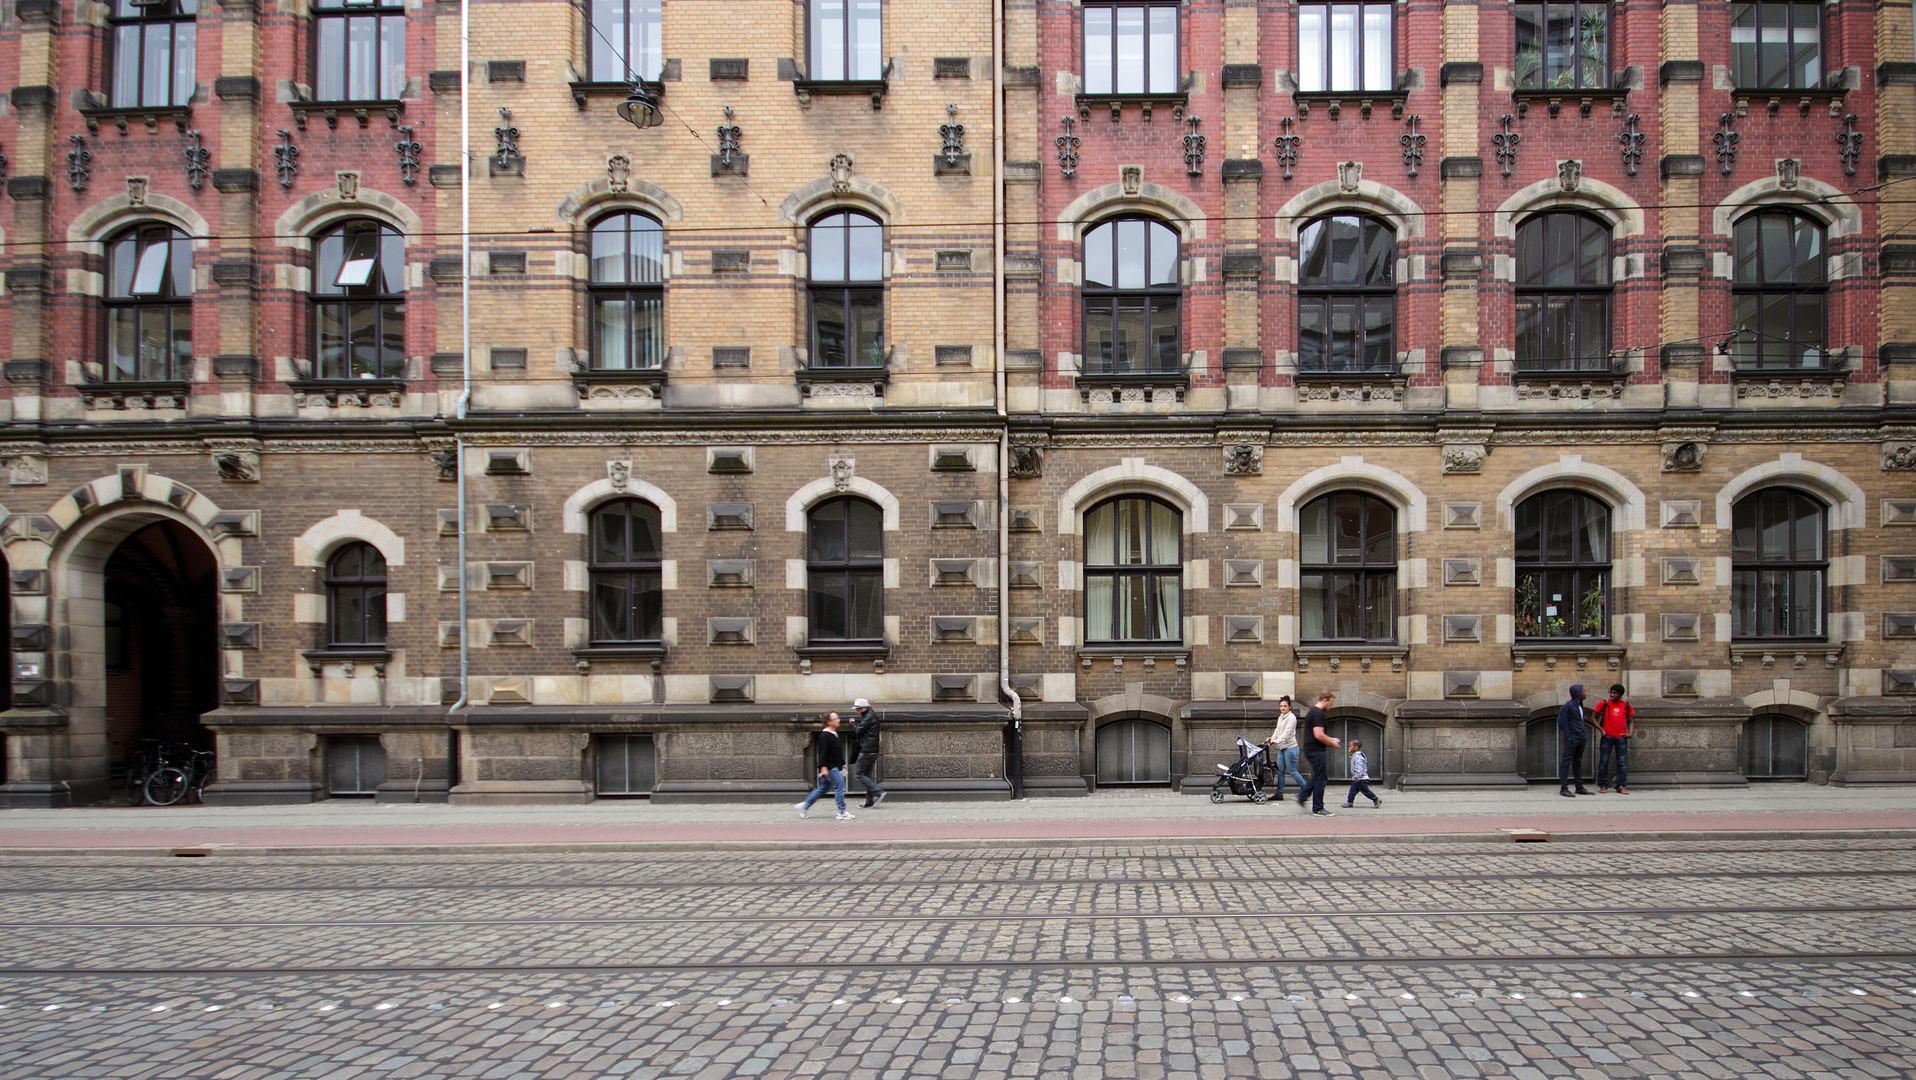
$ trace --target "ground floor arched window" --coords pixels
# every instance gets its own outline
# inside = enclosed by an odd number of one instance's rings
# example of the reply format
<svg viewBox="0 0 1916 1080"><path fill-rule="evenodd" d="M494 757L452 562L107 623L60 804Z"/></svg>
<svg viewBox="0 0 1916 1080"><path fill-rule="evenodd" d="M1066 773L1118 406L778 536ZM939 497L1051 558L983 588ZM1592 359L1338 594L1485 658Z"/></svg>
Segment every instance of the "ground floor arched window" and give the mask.
<svg viewBox="0 0 1916 1080"><path fill-rule="evenodd" d="M1165 725L1142 719L1126 719L1107 723L1098 729L1095 738L1096 775L1099 786L1134 785L1167 785L1171 779L1170 758L1171 732Z"/></svg>

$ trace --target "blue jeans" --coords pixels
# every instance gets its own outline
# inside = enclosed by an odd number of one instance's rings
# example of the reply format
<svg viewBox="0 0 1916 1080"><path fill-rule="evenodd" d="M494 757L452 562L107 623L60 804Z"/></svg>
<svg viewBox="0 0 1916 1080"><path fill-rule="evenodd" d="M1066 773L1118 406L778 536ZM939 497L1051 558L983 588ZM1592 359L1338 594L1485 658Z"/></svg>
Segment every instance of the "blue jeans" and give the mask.
<svg viewBox="0 0 1916 1080"><path fill-rule="evenodd" d="M1298 797L1301 805L1309 798L1313 812L1324 810L1324 797L1329 775L1328 751L1310 751L1304 755L1310 766L1312 774L1310 780L1305 784Z"/></svg>
<svg viewBox="0 0 1916 1080"><path fill-rule="evenodd" d="M1627 738L1606 736L1601 737L1598 763L1596 775L1597 783L1600 788L1607 787L1606 778L1611 757L1614 752L1616 768L1616 787L1621 788L1627 786Z"/></svg>
<svg viewBox="0 0 1916 1080"><path fill-rule="evenodd" d="M845 797L846 785L843 772L840 768L832 767L821 774L815 787L802 803L804 809L809 809L814 802L825 795L828 789L835 798L837 810L841 814L846 812L846 801Z"/></svg>
<svg viewBox="0 0 1916 1080"><path fill-rule="evenodd" d="M1293 746L1288 749L1272 750L1272 760L1276 775L1276 798L1284 798L1284 782L1287 775L1293 779L1300 793L1305 789L1305 782L1297 767L1301 748Z"/></svg>
<svg viewBox="0 0 1916 1080"><path fill-rule="evenodd" d="M1346 806L1354 804L1355 797L1360 793L1374 802L1378 801L1378 797L1370 790L1368 778L1361 780L1352 780L1346 799Z"/></svg>

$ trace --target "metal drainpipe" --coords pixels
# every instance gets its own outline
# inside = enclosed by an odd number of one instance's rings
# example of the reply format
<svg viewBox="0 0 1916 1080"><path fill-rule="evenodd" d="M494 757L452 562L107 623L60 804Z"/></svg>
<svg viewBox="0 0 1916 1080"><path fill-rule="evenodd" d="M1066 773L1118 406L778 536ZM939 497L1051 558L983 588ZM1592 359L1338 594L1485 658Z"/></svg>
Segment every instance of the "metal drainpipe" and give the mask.
<svg viewBox="0 0 1916 1080"><path fill-rule="evenodd" d="M455 411L457 421L466 419L471 393L471 319L469 278L471 227L470 192L472 161L470 150L470 0L460 0L460 79L461 234L462 387ZM454 715L468 704L469 668L468 591L466 564L466 477L463 436L455 428L455 467L457 510L457 546L459 657L459 698L448 708L447 745L448 798L457 772L457 733L451 722Z"/></svg>
<svg viewBox="0 0 1916 1080"><path fill-rule="evenodd" d="M1022 735L1022 700L1009 683L1009 598L1008 577L1009 453L1007 393L1006 342L1005 214L1003 181L1005 154L1004 115L1001 79L1004 61L1004 0L993 0L993 50L992 55L993 131L994 339L994 400L1000 423L1000 444L998 458L998 540L999 686L1011 703L1012 729L1012 752L1016 759L1014 773L1018 781L1012 792L1013 798L1023 798Z"/></svg>

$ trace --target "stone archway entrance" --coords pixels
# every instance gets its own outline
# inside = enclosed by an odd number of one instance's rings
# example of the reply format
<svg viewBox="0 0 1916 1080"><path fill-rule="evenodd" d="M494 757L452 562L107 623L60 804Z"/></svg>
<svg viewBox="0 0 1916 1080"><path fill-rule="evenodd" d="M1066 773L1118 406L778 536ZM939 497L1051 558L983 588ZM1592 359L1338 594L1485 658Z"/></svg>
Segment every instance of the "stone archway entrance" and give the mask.
<svg viewBox="0 0 1916 1080"><path fill-rule="evenodd" d="M105 562L102 615L107 753L113 779L120 783L128 753L141 739L183 744L210 750L214 740L198 718L218 705L219 669L217 646L217 564L210 549L184 525L164 518L139 527L119 542Z"/></svg>

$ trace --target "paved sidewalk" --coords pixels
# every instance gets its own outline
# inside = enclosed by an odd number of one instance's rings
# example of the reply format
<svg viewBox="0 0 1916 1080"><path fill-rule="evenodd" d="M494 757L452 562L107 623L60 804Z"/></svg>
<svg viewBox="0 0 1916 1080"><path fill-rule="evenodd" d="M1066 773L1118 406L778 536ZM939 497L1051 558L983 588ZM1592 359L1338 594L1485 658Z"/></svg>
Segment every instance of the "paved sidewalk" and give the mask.
<svg viewBox="0 0 1916 1080"><path fill-rule="evenodd" d="M620 847L662 845L1115 840L1351 837L1502 838L1501 830L1537 829L1561 838L1607 839L1653 837L1916 830L1916 785L1860 789L1797 785L1754 785L1746 789L1652 791L1563 799L1547 786L1516 793L1386 793L1383 809L1333 807L1336 817L1315 819L1288 800L1259 807L1238 797L1216 806L1204 797L1110 789L1088 798L965 803L891 801L846 823L835 821L828 801L803 821L784 803L672 804L606 800L579 806L458 807L335 800L300 806L135 808L111 806L50 810L0 810L0 853L79 851L163 852L180 847L211 847L220 854L295 850L311 853L379 848L428 849Z"/></svg>

